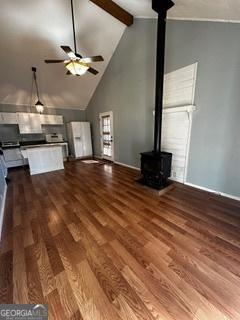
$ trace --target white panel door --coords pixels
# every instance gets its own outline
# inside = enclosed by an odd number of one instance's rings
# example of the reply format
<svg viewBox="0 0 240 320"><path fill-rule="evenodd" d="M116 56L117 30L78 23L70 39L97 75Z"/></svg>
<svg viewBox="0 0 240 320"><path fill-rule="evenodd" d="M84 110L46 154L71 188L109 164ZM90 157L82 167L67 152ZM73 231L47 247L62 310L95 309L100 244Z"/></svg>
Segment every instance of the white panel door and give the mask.
<svg viewBox="0 0 240 320"><path fill-rule="evenodd" d="M190 140L191 126L192 117L190 113L186 112L179 112L163 113L162 140L162 150L173 154L172 165L172 172L171 179L184 183L186 179L186 175L188 158L188 153Z"/></svg>
<svg viewBox="0 0 240 320"><path fill-rule="evenodd" d="M100 129L101 149L101 155L103 159L108 159L106 160L114 161L114 148L113 119L113 112L111 111L109 112L102 113L99 115L100 123Z"/></svg>

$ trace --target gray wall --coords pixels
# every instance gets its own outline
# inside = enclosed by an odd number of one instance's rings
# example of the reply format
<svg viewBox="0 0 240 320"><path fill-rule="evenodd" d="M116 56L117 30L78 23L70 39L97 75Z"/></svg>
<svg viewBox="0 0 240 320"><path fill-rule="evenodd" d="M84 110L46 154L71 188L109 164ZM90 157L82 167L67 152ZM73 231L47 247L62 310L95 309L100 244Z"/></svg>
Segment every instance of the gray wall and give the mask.
<svg viewBox="0 0 240 320"><path fill-rule="evenodd" d="M195 103L198 109L194 116L193 123L188 174L187 181L191 183L240 197L240 128L239 124L240 110L240 24L209 22L168 21L167 28L166 63L166 73L199 61ZM115 148L115 160L130 165L139 166L139 152L152 150L152 142L153 122L152 111L154 104L154 84L156 24L155 20L136 19L134 24L131 28L127 28L109 65L87 109L87 119L91 121L93 129L95 154L100 154L98 113L113 110L114 116Z"/></svg>
<svg viewBox="0 0 240 320"><path fill-rule="evenodd" d="M43 125L43 134L30 134L20 135L19 130L17 125L0 125L0 141L13 140L39 140L44 139L45 134L50 133L62 133L65 140L67 139L66 132L66 128L65 123L72 121L86 121L86 110L64 109L44 108L44 114L63 115L64 125L55 126L53 125ZM8 105L0 105L0 112L36 112L35 107L24 106Z"/></svg>
<svg viewBox="0 0 240 320"><path fill-rule="evenodd" d="M154 74L155 72L155 37L156 25L154 20L136 19L132 27L127 28L97 89L87 109L87 119L91 121L94 138L94 144L95 154L100 155L99 120L99 113L112 110L114 119L115 160L130 165L135 166L139 166L139 153L143 151L147 151L152 148L153 125L153 116L155 84Z"/></svg>

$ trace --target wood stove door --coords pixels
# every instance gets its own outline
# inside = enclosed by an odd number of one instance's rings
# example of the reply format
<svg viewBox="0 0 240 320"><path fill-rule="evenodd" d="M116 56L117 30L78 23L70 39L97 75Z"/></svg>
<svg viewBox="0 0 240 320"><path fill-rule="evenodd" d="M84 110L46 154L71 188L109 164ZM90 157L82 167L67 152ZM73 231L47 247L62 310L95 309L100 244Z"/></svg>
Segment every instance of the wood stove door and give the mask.
<svg viewBox="0 0 240 320"><path fill-rule="evenodd" d="M113 114L111 110L110 112L102 113L100 115L100 130L101 144L101 148L102 158L107 160L114 161L114 146L113 127Z"/></svg>

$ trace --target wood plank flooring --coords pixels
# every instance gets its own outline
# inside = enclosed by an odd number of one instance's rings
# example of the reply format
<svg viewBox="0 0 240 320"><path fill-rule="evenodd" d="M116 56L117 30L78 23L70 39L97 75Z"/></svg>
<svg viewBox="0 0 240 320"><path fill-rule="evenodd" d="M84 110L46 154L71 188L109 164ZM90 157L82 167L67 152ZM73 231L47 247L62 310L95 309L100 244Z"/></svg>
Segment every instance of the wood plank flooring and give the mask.
<svg viewBox="0 0 240 320"><path fill-rule="evenodd" d="M111 164L102 164L86 165L79 161L67 163L65 171L54 172L30 177L26 169L18 169L10 172L11 183L8 188L6 208L0 252L0 303L47 303L49 307L49 319L120 320L240 320L240 203L219 197L178 184L169 192L160 197L148 191L134 182L139 172Z"/></svg>

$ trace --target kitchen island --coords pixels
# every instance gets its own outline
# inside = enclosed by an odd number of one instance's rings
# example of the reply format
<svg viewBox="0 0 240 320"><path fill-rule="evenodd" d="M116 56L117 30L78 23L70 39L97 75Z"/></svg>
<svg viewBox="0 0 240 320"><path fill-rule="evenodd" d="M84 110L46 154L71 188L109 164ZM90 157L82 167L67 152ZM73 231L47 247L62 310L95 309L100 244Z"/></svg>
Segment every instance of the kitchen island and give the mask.
<svg viewBox="0 0 240 320"><path fill-rule="evenodd" d="M23 150L22 151L23 156L28 159L29 166L30 170L30 174L33 175L52 171L65 169L64 168L62 152L62 146L54 144L55 145L50 145L32 146Z"/></svg>
<svg viewBox="0 0 240 320"><path fill-rule="evenodd" d="M3 158L7 168L10 168L28 165L29 163L30 171L31 175L46 172L63 169L64 167L63 162L68 160L68 143L64 141L61 134L53 134L49 135L46 135L46 140L36 140L14 141L7 141L1 142L0 146L3 152Z"/></svg>
<svg viewBox="0 0 240 320"><path fill-rule="evenodd" d="M24 164L26 164L28 163L27 150L34 148L50 147L57 146L61 146L62 150L62 153L63 161L66 161L68 158L68 143L66 142L60 142L58 143L46 143L28 144L26 143L20 147L20 149L22 156L24 159Z"/></svg>

